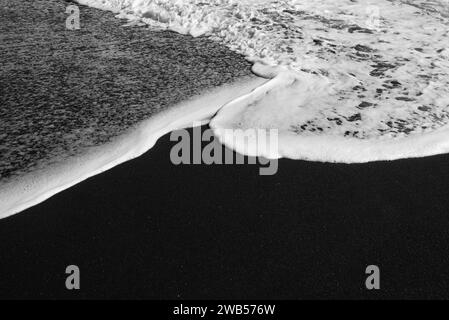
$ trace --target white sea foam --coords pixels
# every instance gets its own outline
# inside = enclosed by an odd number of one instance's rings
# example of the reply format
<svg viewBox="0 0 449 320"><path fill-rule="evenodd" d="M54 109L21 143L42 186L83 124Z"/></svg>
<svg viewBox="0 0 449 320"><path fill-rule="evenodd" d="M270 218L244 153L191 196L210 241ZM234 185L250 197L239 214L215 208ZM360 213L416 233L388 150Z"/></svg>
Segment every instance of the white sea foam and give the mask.
<svg viewBox="0 0 449 320"><path fill-rule="evenodd" d="M254 70L257 74L274 79L258 92L227 105L211 123L217 135L226 143L226 138L221 135L225 128L279 128L282 149L278 155L286 157L330 161L356 162L424 156L449 151L448 123L449 119L449 6L446 0L425 1L421 0L245 0L241 1L223 0L200 1L196 0L78 0L82 3L111 10L118 13L118 17L144 22L154 27L167 29L194 36L205 35L244 55L255 64Z"/></svg>

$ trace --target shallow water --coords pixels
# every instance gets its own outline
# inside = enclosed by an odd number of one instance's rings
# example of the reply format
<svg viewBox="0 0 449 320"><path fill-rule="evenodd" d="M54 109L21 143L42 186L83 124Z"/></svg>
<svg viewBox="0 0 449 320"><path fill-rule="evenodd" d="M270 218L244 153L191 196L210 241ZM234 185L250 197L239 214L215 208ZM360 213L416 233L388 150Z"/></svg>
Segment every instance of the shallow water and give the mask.
<svg viewBox="0 0 449 320"><path fill-rule="evenodd" d="M3 98L9 101L9 111L3 107L1 123L6 130L0 135L2 181L13 174L26 176L0 189L0 216L11 215L39 202L80 181L140 155L153 146L159 136L191 121L204 120L221 108L210 124L219 140L242 154L251 149L251 155L350 163L424 156L449 152L449 64L447 3L443 2L369 0L363 1L346 0L290 1L265 0L253 1L214 0L206 3L196 0L78 0L84 4L115 12L118 18L127 18L131 37L105 43L91 53L106 60L92 64L85 64L77 53L90 57L89 48L97 46L97 40L79 42L69 65L59 45L75 34L64 29L65 11L46 8L45 4L56 4L63 10L65 2L36 1L43 9L36 17L16 9L12 0L0 0L10 5L1 7L8 23L5 41L20 41L9 28L27 17L34 19L30 27L38 33L35 44L47 39L52 45L36 52L46 52L53 65L25 54L31 47L10 44L0 49L11 59L16 49L27 58L28 68L16 69L17 64L6 62L6 69L21 74L19 78L3 78ZM277 129L278 151L267 148L258 149L254 141L237 141L231 129L255 129ZM174 33L158 32L162 36L152 39L153 32L168 30L191 36L183 38L207 43L210 50L169 47ZM194 95L200 100L159 119L154 115ZM108 19L106 32L93 34L100 40L124 28L123 20ZM52 31L63 29L57 38L52 39L52 32L39 32L49 20L54 24ZM251 67L237 54L243 54L253 65L253 72L270 80L248 76ZM182 66L192 57L200 60L184 73ZM155 47L169 65L155 64ZM30 95L33 107L27 108L17 97ZM102 30L104 15L99 14L95 30ZM116 138L132 127L136 129L122 140ZM204 88L219 88L211 96L204 95ZM157 89L168 86L170 90L163 98ZM80 36L91 35L92 29L80 29ZM139 44L152 44L149 52L143 51ZM146 126L140 122L149 118L155 120ZM36 81L36 70L43 76ZM28 91L23 90L23 83L28 83ZM186 84L187 92L178 92ZM76 157L87 149L85 157ZM60 72L46 72L48 67ZM94 148L104 144L109 148ZM123 67L129 71L124 77ZM238 53L231 55L228 48ZM223 84L232 84L223 90ZM46 170L39 170L42 163Z"/></svg>
<svg viewBox="0 0 449 320"><path fill-rule="evenodd" d="M166 133L210 118L221 106L267 81L251 73L251 64L240 55L205 37L198 38L157 30L150 30L144 25L128 28L110 13L86 7L80 8L81 30L66 29L66 6L71 2L47 0L26 1L0 0L0 27L2 41L0 45L0 165L0 218L14 214L36 204L77 183L136 157L153 147L159 137Z"/></svg>
<svg viewBox="0 0 449 320"><path fill-rule="evenodd" d="M81 154L87 149L108 143L141 122L171 108L175 104L213 88L251 74L251 64L235 53L218 44L204 38L193 38L170 32L154 32L143 26L128 29L110 13L85 7L81 9L81 29L76 31L65 30L65 8L68 2L46 0L32 1L0 0L0 138L0 183L42 168L50 167L60 162ZM207 58L212 54L218 58L213 63ZM195 82L187 80L195 77Z"/></svg>
<svg viewBox="0 0 449 320"><path fill-rule="evenodd" d="M155 28L169 29L194 36L205 35L244 55L257 65L256 72L261 75L273 77L282 73L283 77L275 82L277 87L267 91L262 99L248 98L248 105L237 115L228 113L226 125L235 128L277 128L284 143L283 156L328 161L355 162L427 155L449 151L449 144L446 131L449 120L449 50L448 5L446 1L322 0L315 1L297 0L293 1L259 0L232 1L218 0L208 2L165 0L80 0L79 2L114 10L122 18L144 22ZM298 144L308 143L303 138L318 138L322 154L298 149ZM348 155L340 155L338 150L332 149L333 156L328 154L336 139L344 142L344 149L351 149ZM429 140L422 137L442 131L439 139L432 137L433 148L428 146ZM379 146L386 139L394 153ZM368 150L371 142L375 151ZM359 147L362 140L365 147ZM221 118L227 117L222 111ZM397 148L391 147L396 141ZM362 151L364 156L357 156Z"/></svg>

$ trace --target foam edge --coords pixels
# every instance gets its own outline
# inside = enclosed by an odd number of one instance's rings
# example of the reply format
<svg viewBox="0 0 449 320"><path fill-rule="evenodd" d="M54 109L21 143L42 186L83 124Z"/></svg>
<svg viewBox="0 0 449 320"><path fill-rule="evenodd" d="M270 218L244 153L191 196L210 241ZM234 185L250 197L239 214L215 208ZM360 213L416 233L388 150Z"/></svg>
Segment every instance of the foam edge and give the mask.
<svg viewBox="0 0 449 320"><path fill-rule="evenodd" d="M0 186L0 219L16 214L43 201L64 190L82 181L141 155L153 147L159 138L172 131L188 127L200 121L204 124L208 123L211 117L224 105L238 97L244 95L261 85L268 80L255 76L246 76L232 83L223 85L207 91L203 94L188 99L164 111L132 128L115 140L107 144L89 149L85 154L73 157L55 166L22 176L16 180L8 182Z"/></svg>
<svg viewBox="0 0 449 320"><path fill-rule="evenodd" d="M256 145L257 139L248 140L236 134L239 130L252 130L257 129L269 132L271 123L261 122L256 128L245 123L245 119L250 118L252 113L262 112L257 107L257 102L274 88L292 80L288 73L283 73L270 80L250 93L232 101L221 108L209 124L215 135L221 143L239 153L255 157L260 156L270 159L286 158L321 162L340 163L364 163L376 161L389 161L407 158L416 158L449 153L449 126L445 126L435 131L422 134L416 134L397 138L359 139L351 137L343 137L335 135L299 135L285 129L278 131L277 144L276 150ZM248 106L252 106L252 110L248 111Z"/></svg>

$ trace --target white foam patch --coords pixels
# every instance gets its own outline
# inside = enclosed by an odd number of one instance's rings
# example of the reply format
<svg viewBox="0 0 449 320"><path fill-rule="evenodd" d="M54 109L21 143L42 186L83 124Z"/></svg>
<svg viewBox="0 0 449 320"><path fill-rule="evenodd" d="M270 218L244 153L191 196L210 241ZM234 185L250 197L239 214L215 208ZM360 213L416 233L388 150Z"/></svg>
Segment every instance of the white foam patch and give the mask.
<svg viewBox="0 0 449 320"><path fill-rule="evenodd" d="M154 27L167 29L194 36L205 35L244 55L256 64L255 71L259 75L272 78L279 75L273 82L274 88L261 97L248 97L247 101L258 101L243 107L240 101L232 104L248 110L236 113L228 105L220 114L220 121L214 121L217 135L228 125L243 128L276 128L283 132L290 145L283 144L282 156L323 161L340 161L351 162L392 159L448 152L444 146L449 137L445 134L449 121L449 6L446 0L425 1L421 0L246 0L242 1L222 0L201 1L194 0L78 0L82 3L105 8L119 13L118 17L144 22ZM314 140L324 147L301 146L297 144ZM337 145L344 146L346 151L334 150ZM432 144L422 148L422 141Z"/></svg>
<svg viewBox="0 0 449 320"><path fill-rule="evenodd" d="M332 92L328 90L327 81L320 76L316 76L305 73L301 74L289 72L285 72L249 94L233 101L223 107L209 124L223 144L234 149L239 152L251 155L259 155L269 158L278 158L282 157L320 161L352 163L380 160L392 160L407 157L425 156L449 152L449 128L445 127L440 128L426 134L415 134L394 138L383 136L376 139L361 139L353 137L346 137L342 132L337 130L332 134L315 134L315 130L303 131L299 135L292 129L292 125L299 123L310 123L316 120L316 104L324 103L332 98ZM249 140L239 139L234 132L245 131L252 128L263 129L267 134L273 129L277 129L278 143L278 150L259 145L247 146L243 144ZM377 119L372 119L367 123L374 127L377 123ZM284 118L287 113L289 118Z"/></svg>

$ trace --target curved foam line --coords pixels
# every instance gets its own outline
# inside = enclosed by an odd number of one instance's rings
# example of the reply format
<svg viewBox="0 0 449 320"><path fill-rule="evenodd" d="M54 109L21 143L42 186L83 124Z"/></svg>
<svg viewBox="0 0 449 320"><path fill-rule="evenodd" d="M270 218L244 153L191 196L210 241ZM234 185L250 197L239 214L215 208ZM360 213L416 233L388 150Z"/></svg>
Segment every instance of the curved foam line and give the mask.
<svg viewBox="0 0 449 320"><path fill-rule="evenodd" d="M274 150L267 148L258 148L254 140L243 139L230 129L246 130L255 128L249 125L245 125L245 119L252 118L250 112L261 114L262 110L257 110L257 102L261 100L260 97L269 94L272 89L283 85L285 81L289 81L289 73L280 75L254 90L250 93L234 100L221 108L209 124L220 142L239 153L251 156L262 156L270 159L285 158L327 162L358 163L386 160L392 160L430 156L449 152L449 125L432 132L418 134L397 138L361 139L331 135L299 135L285 129L278 132L278 148ZM270 129L270 123L260 122L258 129ZM247 111L250 104L253 110Z"/></svg>
<svg viewBox="0 0 449 320"><path fill-rule="evenodd" d="M202 95L191 98L143 122L139 125L109 144L93 148L86 154L74 157L60 164L47 169L32 173L0 186L0 219L10 216L37 204L66 189L88 178L103 172L119 164L137 157L153 147L159 138L171 131L191 126L201 120L205 123L213 116L220 107L237 97L245 94L264 83L267 80L253 76L249 76L232 83L215 88Z"/></svg>

